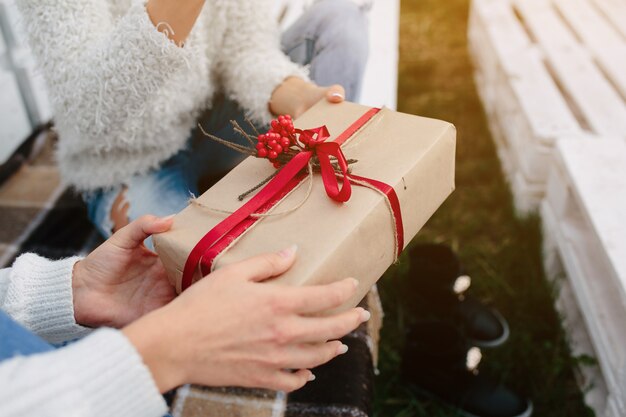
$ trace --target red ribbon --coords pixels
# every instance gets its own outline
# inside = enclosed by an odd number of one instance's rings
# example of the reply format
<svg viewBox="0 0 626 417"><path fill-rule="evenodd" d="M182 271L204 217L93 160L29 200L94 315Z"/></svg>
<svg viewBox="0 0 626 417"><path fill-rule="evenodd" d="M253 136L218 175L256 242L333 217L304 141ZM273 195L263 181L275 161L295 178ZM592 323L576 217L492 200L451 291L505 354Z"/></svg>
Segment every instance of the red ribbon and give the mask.
<svg viewBox="0 0 626 417"><path fill-rule="evenodd" d="M314 129L296 131L307 140L308 148L294 156L261 191L241 207L209 231L195 246L188 257L183 272L181 288L185 290L192 284L195 271L200 264L202 275L208 274L211 270L214 259L237 238L260 219L250 215L265 213L281 200L305 178L303 171L313 156L317 156L323 181L327 195L335 201L342 203L348 201L351 195L351 182L377 189L386 196L392 210L395 224L398 256L403 248L403 229L400 205L394 188L382 182L349 174L347 161L340 146L377 113L380 109L375 108L368 111L332 142L325 142L331 136L325 126ZM341 171L342 183L339 182L338 177L331 163L331 157L335 157Z"/></svg>

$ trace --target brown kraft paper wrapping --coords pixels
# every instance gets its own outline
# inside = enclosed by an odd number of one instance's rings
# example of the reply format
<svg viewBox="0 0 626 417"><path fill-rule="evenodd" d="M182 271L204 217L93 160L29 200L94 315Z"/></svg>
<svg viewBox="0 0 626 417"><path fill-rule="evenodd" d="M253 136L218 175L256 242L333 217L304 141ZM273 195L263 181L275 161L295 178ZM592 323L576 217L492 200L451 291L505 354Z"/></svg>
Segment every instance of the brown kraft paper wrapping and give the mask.
<svg viewBox="0 0 626 417"><path fill-rule="evenodd" d="M289 271L273 281L287 285L312 285L329 283L348 277L357 278L360 283L357 294L340 309L355 307L394 261L394 220L383 195L369 188L353 185L351 199L346 203L337 203L327 196L320 176L315 174L311 195L298 209L290 213L263 218L215 260L214 269L263 253L277 251L294 244L299 246L297 261ZM384 182L394 187L400 201L406 246L454 189L456 128L450 123L382 109L341 148L346 158L359 160L351 166L353 174ZM193 204L176 215L170 231L154 236L155 247L172 281L180 293L182 272L188 255L203 236L227 216ZM242 205L237 196L257 185L275 170L266 159L249 157L199 198L198 202L204 206L233 212ZM333 140L367 111L368 107L352 103L332 104L321 101L295 121L296 128L307 129L327 125ZM307 195L307 179L268 213L281 213L299 205Z"/></svg>

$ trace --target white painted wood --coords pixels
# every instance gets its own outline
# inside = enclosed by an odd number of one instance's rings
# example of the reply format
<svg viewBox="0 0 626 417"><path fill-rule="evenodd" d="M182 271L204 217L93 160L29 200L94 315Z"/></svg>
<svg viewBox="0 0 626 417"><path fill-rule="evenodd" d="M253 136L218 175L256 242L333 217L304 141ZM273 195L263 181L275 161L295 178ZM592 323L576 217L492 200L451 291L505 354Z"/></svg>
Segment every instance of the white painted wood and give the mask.
<svg viewBox="0 0 626 417"><path fill-rule="evenodd" d="M589 53L575 38L557 14L553 6L549 0L514 0L515 7L517 8L544 51L547 60L553 68L561 83L581 111L594 132L600 134L626 136L626 104L596 66Z"/></svg>
<svg viewBox="0 0 626 417"><path fill-rule="evenodd" d="M588 0L553 0L561 14L566 18L568 22L582 40L605 73L616 86L624 99L626 97L626 39L611 25L607 21L593 6ZM622 27L626 27L626 12L622 17Z"/></svg>
<svg viewBox="0 0 626 417"><path fill-rule="evenodd" d="M363 88L359 102L365 105L380 107L384 106L394 110L397 108L398 71L399 51L399 30L400 0L375 0L369 13L370 56L364 76Z"/></svg>
<svg viewBox="0 0 626 417"><path fill-rule="evenodd" d="M514 206L518 215L522 216L534 213L537 209L544 196L544 190L542 185L532 184L528 183L520 172L516 172L509 180L510 185L513 196Z"/></svg>
<svg viewBox="0 0 626 417"><path fill-rule="evenodd" d="M483 43L477 44L475 50L479 50L491 46L494 50L498 64L506 81L514 89L521 110L531 125L534 136L540 141L551 145L555 138L561 134L574 133L580 130L579 126L554 82L542 62L542 58L528 37L507 1L493 0L474 0L472 11L476 13L476 24L471 27L485 31L486 36L482 38Z"/></svg>
<svg viewBox="0 0 626 417"><path fill-rule="evenodd" d="M617 29L626 40L626 26L624 22L626 18L626 2L623 0L591 0L595 5L604 15L606 19L612 23L613 27Z"/></svg>
<svg viewBox="0 0 626 417"><path fill-rule="evenodd" d="M23 99L26 105L33 127L46 123L52 119L52 112L51 103L47 91L47 86L44 78L38 69L36 62L29 49L24 48L14 49L12 53L14 70L19 84Z"/></svg>
<svg viewBox="0 0 626 417"><path fill-rule="evenodd" d="M13 73L0 69L0 109L0 164L4 163L27 137L31 131L31 126L22 99L16 79Z"/></svg>
<svg viewBox="0 0 626 417"><path fill-rule="evenodd" d="M581 207L585 219L598 239L607 262L611 267L611 276L617 279L622 298L622 302L626 306L626 166L626 141L604 139L600 141L571 141L567 143L559 143L558 154L562 161L572 185L572 191Z"/></svg>
<svg viewBox="0 0 626 417"><path fill-rule="evenodd" d="M626 178L626 143L620 139L599 139L594 141L586 140L562 140L557 144L555 164L550 174L546 199L542 207L544 224L550 224L551 240L555 241L575 297L581 312L609 391L606 415L626 415L626 392L623 388L626 383L626 271L626 240L623 233L626 226L623 220L626 213L626 198L622 196Z"/></svg>

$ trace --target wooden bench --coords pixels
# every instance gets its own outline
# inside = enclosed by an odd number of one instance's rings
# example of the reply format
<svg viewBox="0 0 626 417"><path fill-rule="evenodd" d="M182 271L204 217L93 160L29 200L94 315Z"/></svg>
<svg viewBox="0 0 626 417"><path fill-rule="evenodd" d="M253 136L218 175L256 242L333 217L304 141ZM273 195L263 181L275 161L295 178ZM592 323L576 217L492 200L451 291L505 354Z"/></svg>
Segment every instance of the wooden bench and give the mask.
<svg viewBox="0 0 626 417"><path fill-rule="evenodd" d="M475 63L475 79L488 118L505 174L509 180L518 212L523 213L539 210L543 220L545 269L559 289L556 306L562 314L574 355L587 355L597 359L598 365L580 365L580 381L587 402L600 417L626 416L626 253L626 123L626 0L473 0L468 35L471 54Z"/></svg>
<svg viewBox="0 0 626 417"><path fill-rule="evenodd" d="M626 66L626 38L621 31L604 12L612 6L617 12L624 9L611 4L624 0L491 0L473 0L469 33L470 48L476 67L476 82L487 113L505 173L511 184L516 206L521 213L537 210L545 191L545 185L555 139L561 137L626 136ZM595 6L603 3L605 10Z"/></svg>
<svg viewBox="0 0 626 417"><path fill-rule="evenodd" d="M32 126L29 118L28 111L18 84L18 78L13 68L12 50L15 45L13 36L14 32L8 6L5 2L0 1L0 91L3 91L0 95L0 165L7 161L7 160L32 131Z"/></svg>
<svg viewBox="0 0 626 417"><path fill-rule="evenodd" d="M575 354L586 354L597 359L599 367L581 366L581 376L588 403L594 407L598 416L626 416L626 221L626 142L621 139L601 139L592 140L558 140L554 164L549 175L546 197L541 207L545 235L546 269L552 277L562 276L562 271L566 271L566 278L555 283L562 288L557 306L565 318L566 327L572 337L572 348Z"/></svg>

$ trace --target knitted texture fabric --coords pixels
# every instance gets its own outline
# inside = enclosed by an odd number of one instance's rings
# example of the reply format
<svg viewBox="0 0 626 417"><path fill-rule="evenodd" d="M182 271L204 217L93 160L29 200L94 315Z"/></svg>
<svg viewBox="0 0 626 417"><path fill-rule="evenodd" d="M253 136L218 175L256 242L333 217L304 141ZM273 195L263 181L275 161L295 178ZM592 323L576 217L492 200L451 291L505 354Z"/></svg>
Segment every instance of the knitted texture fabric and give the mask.
<svg viewBox="0 0 626 417"><path fill-rule="evenodd" d="M75 321L71 280L72 272L74 265L80 258L70 258L59 261L51 261L33 254L25 254L18 258L11 269L0 270L0 307L17 322L51 343L60 343L87 335L90 329L77 325Z"/></svg>
<svg viewBox="0 0 626 417"><path fill-rule="evenodd" d="M288 76L297 76L308 80L306 70L290 61L280 50L278 31L271 15L272 0L208 0L184 46L178 46L157 29L163 22L153 23L147 13L144 0L116 0L89 2L78 0L16 0L26 27L30 43L47 83L54 111L55 124L59 133L58 162L65 182L80 190L104 188L123 183L133 175L146 173L183 148L201 112L210 107L214 93L221 91L247 109L252 120L268 122L271 117L268 106L272 91Z"/></svg>
<svg viewBox="0 0 626 417"><path fill-rule="evenodd" d="M166 413L167 407L152 378L150 372L133 346L119 330L101 329L77 342L53 351L27 356L19 356L0 362L0 389L1 417L43 416L48 417L81 416L104 417L161 417Z"/></svg>
<svg viewBox="0 0 626 417"><path fill-rule="evenodd" d="M4 417L23 416L76 416L159 417L166 413L167 407L154 382L150 372L134 347L120 331L111 329L90 330L75 323L71 282L73 267L80 258L70 258L58 261L51 261L32 254L26 254L19 257L11 268L0 270L0 308L21 325L52 343L67 341L86 336L81 340L59 349L28 356L17 356L0 361L0 415ZM11 334L0 334L0 342Z"/></svg>

